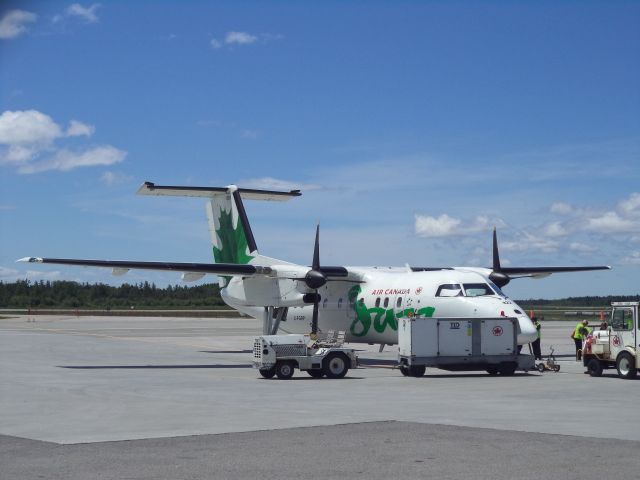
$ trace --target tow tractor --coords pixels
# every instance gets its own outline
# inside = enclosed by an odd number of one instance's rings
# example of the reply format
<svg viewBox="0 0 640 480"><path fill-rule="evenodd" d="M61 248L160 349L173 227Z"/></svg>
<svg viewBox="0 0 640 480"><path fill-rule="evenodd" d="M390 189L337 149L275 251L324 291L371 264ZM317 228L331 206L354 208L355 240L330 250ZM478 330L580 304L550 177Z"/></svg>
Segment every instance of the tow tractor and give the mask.
<svg viewBox="0 0 640 480"><path fill-rule="evenodd" d="M326 377L335 379L344 377L350 368L357 368L358 359L354 349L343 347L345 332L337 332L329 331L325 336L321 336L315 340L308 334L268 335L263 335L255 338L253 354L253 365L263 377L269 379L276 376L280 379L290 379L297 368L308 373L311 377L316 378Z"/></svg>
<svg viewBox="0 0 640 480"><path fill-rule="evenodd" d="M640 302L612 302L612 311L609 324L603 329L593 331L583 342L583 361L588 373L593 377L598 377L602 375L604 369L611 369L616 368L619 376L625 379L631 379L636 377L640 360L640 339L638 329L638 311Z"/></svg>

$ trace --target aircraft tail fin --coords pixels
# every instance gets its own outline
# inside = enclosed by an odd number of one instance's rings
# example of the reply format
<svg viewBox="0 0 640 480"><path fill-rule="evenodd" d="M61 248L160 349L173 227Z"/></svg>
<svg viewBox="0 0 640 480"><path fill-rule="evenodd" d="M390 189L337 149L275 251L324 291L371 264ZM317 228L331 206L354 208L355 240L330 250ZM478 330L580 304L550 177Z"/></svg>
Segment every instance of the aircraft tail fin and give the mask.
<svg viewBox="0 0 640 480"><path fill-rule="evenodd" d="M207 205L207 214L212 242L214 259L218 263L269 265L275 263L273 259L260 255L243 203L243 199L274 201L285 201L302 194L297 190L292 190L288 192L239 188L234 185L223 187L159 186L146 181L140 188L137 193L141 195L152 195L202 197L209 198Z"/></svg>

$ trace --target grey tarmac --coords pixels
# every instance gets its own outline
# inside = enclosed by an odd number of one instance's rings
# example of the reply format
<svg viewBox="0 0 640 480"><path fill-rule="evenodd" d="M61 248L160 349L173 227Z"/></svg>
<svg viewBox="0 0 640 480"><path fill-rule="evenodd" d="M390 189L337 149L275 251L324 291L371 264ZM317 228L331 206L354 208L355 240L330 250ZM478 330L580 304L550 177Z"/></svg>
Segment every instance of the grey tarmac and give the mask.
<svg viewBox="0 0 640 480"><path fill-rule="evenodd" d="M245 318L219 319L120 317L24 316L0 321L0 478L212 478L305 478L313 476L367 478L399 477L480 478L535 477L570 478L639 477L640 415L637 407L638 381L620 381L612 370L600 378L590 378L573 356L572 323L543 322L543 355L553 344L561 366L560 373L521 373L511 377L492 377L483 373L452 373L430 369L424 378L406 378L391 367L397 351L393 346L378 354L377 346L357 345L366 367L351 371L345 380L315 380L300 372L290 381L260 379L250 366L252 337L260 331L259 321Z"/></svg>

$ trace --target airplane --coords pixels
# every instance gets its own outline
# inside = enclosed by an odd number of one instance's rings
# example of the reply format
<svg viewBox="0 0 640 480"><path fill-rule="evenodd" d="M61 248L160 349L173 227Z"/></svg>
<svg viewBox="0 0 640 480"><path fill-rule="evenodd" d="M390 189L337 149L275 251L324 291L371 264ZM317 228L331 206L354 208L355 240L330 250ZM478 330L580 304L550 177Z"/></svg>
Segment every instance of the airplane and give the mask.
<svg viewBox="0 0 640 480"><path fill-rule="evenodd" d="M503 267L500 262L496 230L493 231L493 261L491 267L436 267L328 266L320 264L319 229L317 225L311 266L300 265L260 255L242 200L286 201L301 195L300 190L280 191L239 188L235 185L223 187L169 186L146 182L137 190L138 195L200 197L208 199L206 207L215 263L190 263L73 259L25 257L17 261L35 263L103 267L112 268L113 275L124 275L131 269L167 270L182 272L183 281L196 281L208 274L220 276L221 296L227 305L249 316L262 320L263 334L288 333L310 333L314 336L323 331L345 331L345 341L355 343L380 344L380 348L397 343L398 318L414 316L445 318L506 316L518 318L517 344L524 345L536 339L537 332L527 313L500 290L513 279L525 277L541 278L555 273L611 269L608 266L542 267Z"/></svg>

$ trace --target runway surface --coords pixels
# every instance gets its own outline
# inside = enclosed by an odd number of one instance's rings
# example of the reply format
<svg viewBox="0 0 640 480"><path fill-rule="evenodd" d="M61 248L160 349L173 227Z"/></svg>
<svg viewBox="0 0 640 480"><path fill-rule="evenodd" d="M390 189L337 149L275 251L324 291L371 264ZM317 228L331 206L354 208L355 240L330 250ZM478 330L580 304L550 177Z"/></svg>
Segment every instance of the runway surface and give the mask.
<svg viewBox="0 0 640 480"><path fill-rule="evenodd" d="M569 334L574 324L548 322L543 325L543 354L553 343L561 365L561 373L523 373L510 377L491 377L482 373L449 373L429 368L424 378L406 378L390 366L396 355L395 346L380 354L375 346L362 346L366 368L352 370L344 380L313 379L300 372L291 381L263 380L250 366L252 337L260 331L259 321L243 318L225 319L27 316L0 320L0 450L0 476L4 478L145 478L243 478L264 473L263 478L305 478L313 476L375 478L389 477L412 478L436 474L440 477L508 478L516 469L524 479L545 474L557 478L596 478L627 473L635 479L640 463L631 451L640 447L640 416L635 400L640 382L619 380L612 370L599 379L584 375L582 365L573 359L573 346ZM586 449L588 462L578 461Z"/></svg>

